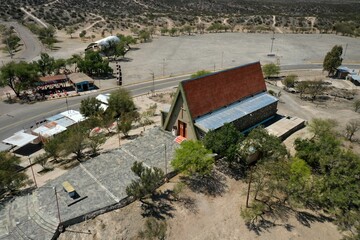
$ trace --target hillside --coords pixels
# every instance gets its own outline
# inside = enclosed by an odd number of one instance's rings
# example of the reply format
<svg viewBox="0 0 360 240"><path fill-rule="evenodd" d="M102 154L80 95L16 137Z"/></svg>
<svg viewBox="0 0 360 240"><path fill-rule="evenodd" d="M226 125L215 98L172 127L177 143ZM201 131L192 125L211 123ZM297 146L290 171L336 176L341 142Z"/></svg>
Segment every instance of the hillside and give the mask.
<svg viewBox="0 0 360 240"><path fill-rule="evenodd" d="M15 19L26 23L32 20L19 8L22 7L32 14L59 29L69 26L81 28L88 24L97 22L94 28L100 30L108 30L119 29L125 31L135 27L180 27L186 24L194 26L202 22L206 26L216 22L228 25L230 29L237 30L257 26L261 29L270 30L275 27L286 29L293 31L300 28L302 32L309 30L326 32L333 29L336 22L350 22L350 28L354 29L359 28L360 18L360 2L353 0L338 1L334 0L297 0L293 1L279 0L259 0L255 1L245 0L156 0L89 0L85 1L69 0L3 0L0 9L0 18L6 20ZM106 21L100 21L103 17ZM238 25L242 27L234 29Z"/></svg>

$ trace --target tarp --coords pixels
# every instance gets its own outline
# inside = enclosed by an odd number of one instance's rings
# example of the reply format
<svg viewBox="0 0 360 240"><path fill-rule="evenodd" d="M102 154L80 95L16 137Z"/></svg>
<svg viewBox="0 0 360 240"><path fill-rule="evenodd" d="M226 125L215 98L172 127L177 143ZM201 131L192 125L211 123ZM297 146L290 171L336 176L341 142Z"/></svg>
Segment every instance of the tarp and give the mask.
<svg viewBox="0 0 360 240"><path fill-rule="evenodd" d="M29 143L38 138L38 136L35 136L31 134L28 134L22 131L15 133L14 135L4 140L3 139L3 143L12 144L10 145L21 147Z"/></svg>

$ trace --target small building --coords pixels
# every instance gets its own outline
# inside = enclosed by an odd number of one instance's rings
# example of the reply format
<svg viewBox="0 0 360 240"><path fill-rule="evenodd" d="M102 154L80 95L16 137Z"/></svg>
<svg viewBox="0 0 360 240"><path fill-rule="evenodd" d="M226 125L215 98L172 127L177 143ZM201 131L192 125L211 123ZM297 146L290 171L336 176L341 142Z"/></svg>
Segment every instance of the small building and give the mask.
<svg viewBox="0 0 360 240"><path fill-rule="evenodd" d="M172 105L168 113L162 112L162 116L165 118L163 128L168 131L172 131L174 135L189 139L201 139L208 131L219 129L226 123L233 123L241 131L245 131L257 125L261 124L274 117L277 111L277 105L278 99L268 94L262 72L261 66L259 62L249 64L180 82Z"/></svg>
<svg viewBox="0 0 360 240"><path fill-rule="evenodd" d="M84 50L86 51L90 50L95 51L99 51L104 48L108 47L111 43L111 42L116 43L120 42L120 39L116 36L107 36L109 37L104 38L89 44L87 48Z"/></svg>
<svg viewBox="0 0 360 240"><path fill-rule="evenodd" d="M73 85L77 92L81 92L95 89L94 80L90 77L83 73L79 72L75 73L72 73L68 75L68 78L69 80Z"/></svg>
<svg viewBox="0 0 360 240"><path fill-rule="evenodd" d="M341 79L345 79L349 76L347 75L352 75L356 74L354 69L348 69L350 68L343 66L341 66L337 68L335 75L336 78Z"/></svg>

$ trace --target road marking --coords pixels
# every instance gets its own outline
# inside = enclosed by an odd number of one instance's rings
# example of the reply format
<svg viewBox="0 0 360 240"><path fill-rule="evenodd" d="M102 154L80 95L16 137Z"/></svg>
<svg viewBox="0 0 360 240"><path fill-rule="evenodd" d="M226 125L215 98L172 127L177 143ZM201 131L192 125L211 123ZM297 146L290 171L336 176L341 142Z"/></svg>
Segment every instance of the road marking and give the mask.
<svg viewBox="0 0 360 240"><path fill-rule="evenodd" d="M99 180L88 171L82 163L80 163L80 167L97 183L100 187L104 189L111 198L117 202L118 202L121 200L118 198L107 189Z"/></svg>

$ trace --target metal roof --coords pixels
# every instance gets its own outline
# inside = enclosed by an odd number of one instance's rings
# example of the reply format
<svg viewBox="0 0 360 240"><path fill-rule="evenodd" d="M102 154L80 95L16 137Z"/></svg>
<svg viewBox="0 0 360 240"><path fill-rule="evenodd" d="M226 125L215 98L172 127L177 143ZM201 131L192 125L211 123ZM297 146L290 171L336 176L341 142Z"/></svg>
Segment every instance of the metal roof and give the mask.
<svg viewBox="0 0 360 240"><path fill-rule="evenodd" d="M353 75L351 76L352 80L357 81L360 83L360 75Z"/></svg>
<svg viewBox="0 0 360 240"><path fill-rule="evenodd" d="M50 122L55 121L59 119L63 118L65 117L61 114L57 114L57 115L52 116L48 118L45 119Z"/></svg>
<svg viewBox="0 0 360 240"><path fill-rule="evenodd" d="M58 123L56 124L60 125L66 128L75 124L76 122L66 117L65 117L58 119L53 122Z"/></svg>
<svg viewBox="0 0 360 240"><path fill-rule="evenodd" d="M4 140L3 139L3 143L10 144L16 146L21 147L29 143L38 138L38 136L35 136L31 134L26 133L23 131L21 131L14 134L14 135Z"/></svg>
<svg viewBox="0 0 360 240"><path fill-rule="evenodd" d="M85 118L80 112L73 110L67 110L69 111L65 111L61 113L60 114L76 122L80 122L85 120Z"/></svg>
<svg viewBox="0 0 360 240"><path fill-rule="evenodd" d="M108 101L110 97L110 94L108 93L106 94L99 94L96 98L97 100L103 103L108 104Z"/></svg>
<svg viewBox="0 0 360 240"><path fill-rule="evenodd" d="M206 115L202 116L195 120L195 126L196 126L205 131L213 130L217 129L221 127L226 123L230 123L245 116L254 112L260 109L278 101L278 99L265 92L253 96L245 99L241 101L237 102Z"/></svg>
<svg viewBox="0 0 360 240"><path fill-rule="evenodd" d="M7 151L11 149L13 147L11 145L0 143L0 152Z"/></svg>

